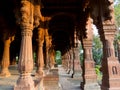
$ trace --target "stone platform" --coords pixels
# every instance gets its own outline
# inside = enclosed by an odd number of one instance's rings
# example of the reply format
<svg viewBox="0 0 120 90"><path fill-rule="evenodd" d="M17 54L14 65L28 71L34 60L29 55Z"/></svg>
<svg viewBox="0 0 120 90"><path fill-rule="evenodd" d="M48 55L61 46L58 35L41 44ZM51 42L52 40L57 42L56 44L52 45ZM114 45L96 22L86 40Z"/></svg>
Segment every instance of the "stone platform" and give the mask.
<svg viewBox="0 0 120 90"><path fill-rule="evenodd" d="M63 68L62 66L58 66L58 77L56 76L58 78L56 78L58 82L58 85L59 89L57 90L80 90L80 81L82 81L77 79L73 79L72 80L71 75L67 74L67 73ZM19 74L17 70L17 66L10 66L9 69L11 73L11 76L9 77L5 77L7 78L0 77L0 90L13 90L14 85L15 85L18 78ZM33 80L37 78L34 77L35 69L35 67L32 74ZM40 85L41 86L40 84L38 90L42 90L41 89ZM54 78L53 76L53 81L55 84L56 82L54 82L54 80L55 76ZM56 71L52 73L56 74L54 73L57 71L54 70L52 71ZM52 80L52 79L49 78L49 81ZM50 87L51 85L50 86L48 85L51 89L53 87ZM47 77L46 79L48 79ZM52 82L51 83L52 85Z"/></svg>

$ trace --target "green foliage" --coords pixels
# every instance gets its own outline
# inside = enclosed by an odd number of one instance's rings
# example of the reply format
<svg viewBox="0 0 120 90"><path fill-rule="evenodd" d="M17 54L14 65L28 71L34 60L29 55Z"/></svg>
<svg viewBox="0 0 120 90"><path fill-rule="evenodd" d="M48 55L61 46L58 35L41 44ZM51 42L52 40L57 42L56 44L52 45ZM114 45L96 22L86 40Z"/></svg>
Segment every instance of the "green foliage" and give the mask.
<svg viewBox="0 0 120 90"><path fill-rule="evenodd" d="M82 66L83 64L83 60L84 62L83 55L83 49L81 44L80 49L80 62Z"/></svg>
<svg viewBox="0 0 120 90"><path fill-rule="evenodd" d="M115 0L116 3L114 4L115 16L117 27L120 27L120 1L119 0Z"/></svg>
<svg viewBox="0 0 120 90"><path fill-rule="evenodd" d="M102 52L102 44L100 40L99 36L94 36L93 41L93 46L92 50L93 54L93 58L95 62L96 65L100 65L101 64Z"/></svg>
<svg viewBox="0 0 120 90"><path fill-rule="evenodd" d="M62 60L61 59L57 59L56 61L57 65L61 65L62 64Z"/></svg>
<svg viewBox="0 0 120 90"><path fill-rule="evenodd" d="M96 65L95 68L96 73L99 81L100 80L102 79L102 74L100 70L101 66L100 65Z"/></svg>
<svg viewBox="0 0 120 90"><path fill-rule="evenodd" d="M120 41L120 33L117 33L114 40L114 43L115 55L118 56L118 44Z"/></svg>
<svg viewBox="0 0 120 90"><path fill-rule="evenodd" d="M55 58L57 64L60 65L62 64L61 56L61 52L60 51L56 51Z"/></svg>

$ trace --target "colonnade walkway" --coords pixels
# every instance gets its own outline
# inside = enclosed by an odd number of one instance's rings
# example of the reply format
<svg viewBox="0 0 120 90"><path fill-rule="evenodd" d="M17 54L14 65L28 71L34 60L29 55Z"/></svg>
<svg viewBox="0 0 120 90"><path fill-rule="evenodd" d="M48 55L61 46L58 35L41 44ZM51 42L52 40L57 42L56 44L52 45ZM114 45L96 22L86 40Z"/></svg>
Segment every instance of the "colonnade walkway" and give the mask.
<svg viewBox="0 0 120 90"><path fill-rule="evenodd" d="M73 78L69 77L72 75L66 73L66 72L62 66L59 66L58 68L59 80L59 84L60 90L80 90L80 81L82 80ZM0 90L13 90L14 85L15 85L17 80L19 76L18 69L17 71L17 66L13 65L15 66L10 66L9 69L11 73L11 76L9 77L5 77L7 78L0 77ZM32 73L34 74L32 76L34 80L35 76L34 78L35 68Z"/></svg>

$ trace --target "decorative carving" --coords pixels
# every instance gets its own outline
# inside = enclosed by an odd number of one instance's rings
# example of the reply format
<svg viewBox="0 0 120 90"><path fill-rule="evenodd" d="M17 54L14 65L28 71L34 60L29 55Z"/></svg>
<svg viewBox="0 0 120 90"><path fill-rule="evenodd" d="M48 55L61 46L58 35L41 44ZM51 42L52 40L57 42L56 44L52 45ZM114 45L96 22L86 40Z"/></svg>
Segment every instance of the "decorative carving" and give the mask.
<svg viewBox="0 0 120 90"><path fill-rule="evenodd" d="M113 74L117 74L118 72L117 71L117 67L115 66L112 67Z"/></svg>
<svg viewBox="0 0 120 90"><path fill-rule="evenodd" d="M24 26L29 24L33 24L33 0L22 0L21 2L21 6L20 10L21 14L21 23L20 21L21 25L23 25Z"/></svg>
<svg viewBox="0 0 120 90"><path fill-rule="evenodd" d="M104 3L105 3L104 16L104 22L102 23L107 24L114 24L115 23L114 14L114 4L113 6L114 2L113 0L105 0Z"/></svg>
<svg viewBox="0 0 120 90"><path fill-rule="evenodd" d="M44 16L43 18L40 11L41 9L41 4L40 0L35 0L34 3L34 26L37 27L38 27L40 23L41 22L39 21L44 19Z"/></svg>

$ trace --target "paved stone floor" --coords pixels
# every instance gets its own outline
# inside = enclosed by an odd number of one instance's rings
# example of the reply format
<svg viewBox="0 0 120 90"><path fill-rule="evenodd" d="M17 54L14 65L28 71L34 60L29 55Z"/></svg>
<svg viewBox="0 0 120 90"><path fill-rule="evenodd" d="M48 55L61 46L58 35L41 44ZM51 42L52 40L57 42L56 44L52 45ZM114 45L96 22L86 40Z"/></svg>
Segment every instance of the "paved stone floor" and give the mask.
<svg viewBox="0 0 120 90"><path fill-rule="evenodd" d="M80 80L78 79L72 79L69 74L66 74L66 73L62 66L58 67L59 69L59 85L61 88L61 90L80 90ZM4 78L0 77L0 90L13 90L13 86L15 85L18 78L19 72L18 74L17 67L18 66L10 66L10 68L9 68L12 75L9 77ZM33 72L34 74L34 71Z"/></svg>
<svg viewBox="0 0 120 90"><path fill-rule="evenodd" d="M81 80L77 78L78 79L73 78L75 79L71 78L71 75L66 73L66 71L62 68L64 67L59 67L59 82L60 84L62 89L60 90L81 90L80 87L80 82Z"/></svg>

